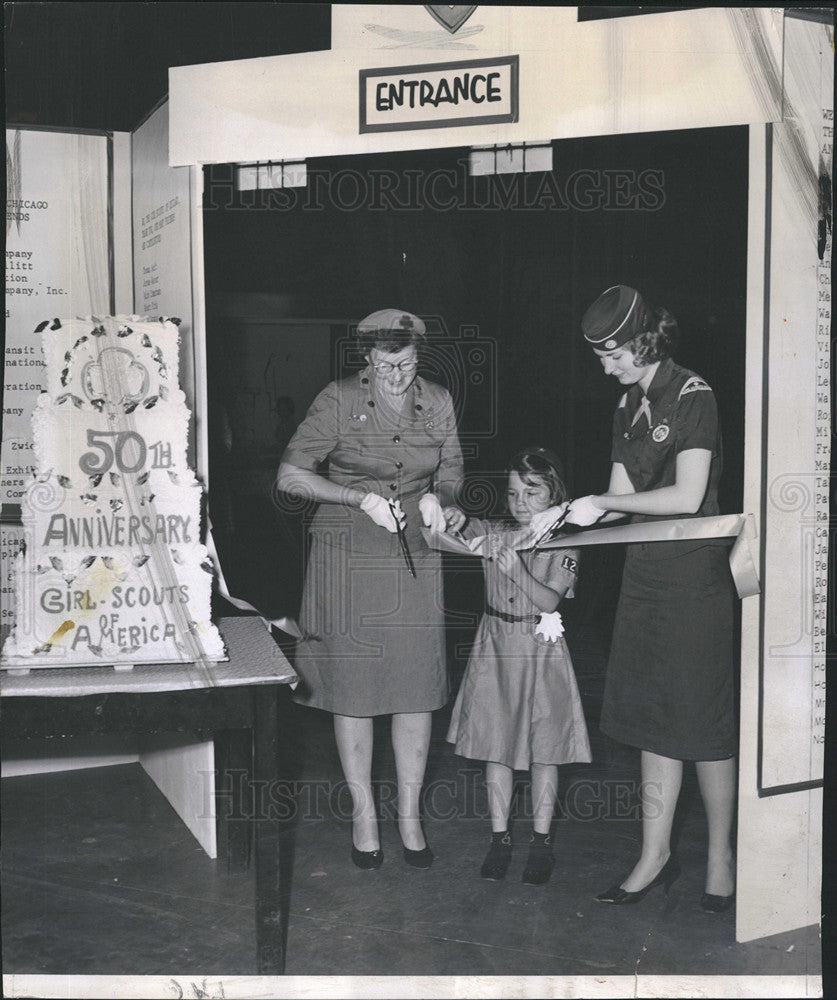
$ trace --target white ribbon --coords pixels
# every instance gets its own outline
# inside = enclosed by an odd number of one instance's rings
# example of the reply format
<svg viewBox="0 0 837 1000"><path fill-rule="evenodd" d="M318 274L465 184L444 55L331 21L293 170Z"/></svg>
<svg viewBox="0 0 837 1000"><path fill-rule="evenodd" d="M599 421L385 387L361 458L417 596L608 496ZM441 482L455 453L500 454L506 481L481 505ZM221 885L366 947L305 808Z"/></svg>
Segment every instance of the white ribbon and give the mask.
<svg viewBox="0 0 837 1000"><path fill-rule="evenodd" d="M753 596L761 591L752 547L758 538L753 515L732 514L708 517L673 519L614 526L559 536L537 544L539 550L574 548L600 544L638 543L725 538L735 538L729 554L730 568L739 598ZM489 553L489 536L485 535L465 540L456 538L448 534L421 529L429 547L460 554L483 556ZM505 543L518 550L533 549L536 541L528 528L503 535Z"/></svg>
<svg viewBox="0 0 837 1000"><path fill-rule="evenodd" d="M262 620L267 630L274 626L296 638L301 638L302 634L294 618L287 617L268 619L255 607L248 602L232 596L229 592L216 548L214 544L211 521L207 514L207 528L205 544L216 574L216 586L219 593L231 604L240 610L253 612Z"/></svg>

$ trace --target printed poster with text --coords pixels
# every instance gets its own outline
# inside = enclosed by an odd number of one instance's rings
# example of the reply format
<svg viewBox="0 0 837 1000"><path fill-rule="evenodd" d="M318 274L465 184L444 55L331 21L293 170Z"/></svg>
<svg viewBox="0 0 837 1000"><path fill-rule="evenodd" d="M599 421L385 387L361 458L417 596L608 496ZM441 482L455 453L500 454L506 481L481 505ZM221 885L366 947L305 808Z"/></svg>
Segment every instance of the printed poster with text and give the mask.
<svg viewBox="0 0 837 1000"><path fill-rule="evenodd" d="M103 314L109 312L108 218L108 150L106 137L30 130L6 130L7 195L6 210L6 299L2 459L0 497L4 506L19 507L28 476L33 472L31 417L38 394L42 391L44 365L37 325L45 319L60 316Z"/></svg>
<svg viewBox="0 0 837 1000"><path fill-rule="evenodd" d="M0 534L0 635L5 637L14 619L12 565L22 542L19 507L35 467L31 419L35 404L44 386L44 360L37 325L45 319L61 315L86 315L109 312L108 197L108 139L102 135L79 135L23 129L6 130L6 290L3 416L0 456L0 500L4 517Z"/></svg>

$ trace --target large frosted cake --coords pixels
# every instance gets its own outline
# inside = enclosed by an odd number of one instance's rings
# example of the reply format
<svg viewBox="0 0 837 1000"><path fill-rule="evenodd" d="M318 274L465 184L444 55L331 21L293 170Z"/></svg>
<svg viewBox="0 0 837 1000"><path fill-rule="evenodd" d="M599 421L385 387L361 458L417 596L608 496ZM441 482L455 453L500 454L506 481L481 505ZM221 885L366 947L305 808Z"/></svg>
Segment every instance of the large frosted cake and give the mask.
<svg viewBox="0 0 837 1000"><path fill-rule="evenodd" d="M175 321L122 316L47 322L40 327L46 364L46 384L32 416L36 470L21 502L25 545L16 562L15 625L1 652L4 667L215 660L225 658L222 640L210 618L212 567L207 551L200 543L201 489L186 459L189 412L178 384L178 330Z"/></svg>

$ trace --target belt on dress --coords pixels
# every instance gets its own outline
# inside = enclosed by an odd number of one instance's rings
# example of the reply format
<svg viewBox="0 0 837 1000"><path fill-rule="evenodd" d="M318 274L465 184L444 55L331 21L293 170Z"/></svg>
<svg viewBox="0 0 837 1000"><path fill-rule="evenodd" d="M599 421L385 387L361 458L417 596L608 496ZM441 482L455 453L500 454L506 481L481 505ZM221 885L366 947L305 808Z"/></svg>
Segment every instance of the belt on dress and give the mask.
<svg viewBox="0 0 837 1000"><path fill-rule="evenodd" d="M534 623L538 622L540 618L540 614L531 614L519 616L512 615L487 605L485 613L491 616L496 617L504 621L513 623L520 622Z"/></svg>

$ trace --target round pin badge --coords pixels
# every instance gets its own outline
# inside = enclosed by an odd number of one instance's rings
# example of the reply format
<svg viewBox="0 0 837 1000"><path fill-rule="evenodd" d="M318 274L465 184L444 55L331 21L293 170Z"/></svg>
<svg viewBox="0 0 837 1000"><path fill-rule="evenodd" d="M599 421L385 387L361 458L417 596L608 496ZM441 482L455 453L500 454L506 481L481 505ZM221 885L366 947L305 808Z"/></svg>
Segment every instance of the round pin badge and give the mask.
<svg viewBox="0 0 837 1000"><path fill-rule="evenodd" d="M604 345L605 349L610 350L614 349L617 345L615 340L609 338Z"/></svg>
<svg viewBox="0 0 837 1000"><path fill-rule="evenodd" d="M662 424L653 429L652 436L653 440L658 443L665 441L668 436L670 429L668 425Z"/></svg>

